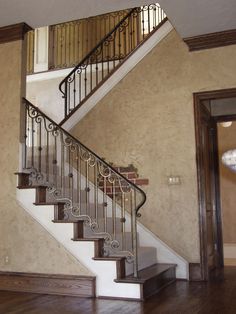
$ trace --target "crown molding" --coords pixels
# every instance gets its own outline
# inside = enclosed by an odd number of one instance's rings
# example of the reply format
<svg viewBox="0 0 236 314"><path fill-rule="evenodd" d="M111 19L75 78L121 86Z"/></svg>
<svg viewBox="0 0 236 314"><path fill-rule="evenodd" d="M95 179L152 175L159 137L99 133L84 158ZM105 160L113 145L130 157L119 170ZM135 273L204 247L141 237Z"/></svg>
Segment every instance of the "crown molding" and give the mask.
<svg viewBox="0 0 236 314"><path fill-rule="evenodd" d="M188 45L189 49L189 51L194 51L213 48L219 47L236 44L236 29L232 29L234 30L229 30L225 31L206 34L197 36L189 37L183 39L186 44Z"/></svg>
<svg viewBox="0 0 236 314"><path fill-rule="evenodd" d="M0 29L0 44L18 40L22 40L24 39L24 35L29 31L33 29L28 25L25 23L20 23L16 24L2 27Z"/></svg>

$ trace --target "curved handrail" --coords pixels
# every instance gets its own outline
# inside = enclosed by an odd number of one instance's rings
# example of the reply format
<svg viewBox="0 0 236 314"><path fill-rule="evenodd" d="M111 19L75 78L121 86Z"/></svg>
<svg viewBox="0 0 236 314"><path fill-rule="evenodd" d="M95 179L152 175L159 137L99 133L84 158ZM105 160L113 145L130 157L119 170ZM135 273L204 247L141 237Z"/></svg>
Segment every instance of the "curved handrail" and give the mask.
<svg viewBox="0 0 236 314"><path fill-rule="evenodd" d="M88 99L93 92L107 80L110 76L126 59L140 45L156 30L165 22L166 18L164 11L160 8L159 4L155 3L131 9L127 15L95 46L59 84L59 89L63 96L64 102L64 118L59 125L61 125Z"/></svg>
<svg viewBox="0 0 236 314"><path fill-rule="evenodd" d="M63 79L59 85L59 90L60 90L63 95L64 93L61 88L63 84L64 83L65 83L76 70L85 63L86 60L90 58L103 43L121 26L124 22L136 9L137 8L132 8L129 13L123 18L121 20L103 39L88 53L68 75Z"/></svg>
<svg viewBox="0 0 236 314"><path fill-rule="evenodd" d="M92 155L104 165L110 169L114 173L121 178L136 190L139 191L142 196L142 200L137 206L135 210L137 217L138 217L142 216L138 213L140 208L143 206L146 201L146 195L144 191L135 184L120 173L113 167L106 162L90 149L83 144L77 139L63 128L54 121L44 113L37 107L25 98L23 98L23 102L30 106L39 113L43 116L49 121L58 129L62 131L66 136L70 138L75 142L79 144L83 149L87 151Z"/></svg>

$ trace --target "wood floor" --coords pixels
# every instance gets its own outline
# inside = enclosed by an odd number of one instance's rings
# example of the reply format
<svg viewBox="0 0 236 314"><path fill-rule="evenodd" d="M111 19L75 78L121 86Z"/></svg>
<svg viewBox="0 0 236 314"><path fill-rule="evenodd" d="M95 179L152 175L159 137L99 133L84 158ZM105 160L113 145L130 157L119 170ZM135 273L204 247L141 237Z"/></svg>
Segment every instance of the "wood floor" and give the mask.
<svg viewBox="0 0 236 314"><path fill-rule="evenodd" d="M39 314L69 314L73 313L80 314L124 314L128 313L135 314L156 314L171 313L181 314L185 313L190 314L198 313L203 314L219 314L236 313L236 267L226 267L224 271L219 273L218 276L209 283L202 283L198 282L190 283L183 281L178 281L165 289L160 293L144 302L123 301L119 301L99 299L87 299L72 297L64 297L23 293L0 291L0 314L28 313Z"/></svg>

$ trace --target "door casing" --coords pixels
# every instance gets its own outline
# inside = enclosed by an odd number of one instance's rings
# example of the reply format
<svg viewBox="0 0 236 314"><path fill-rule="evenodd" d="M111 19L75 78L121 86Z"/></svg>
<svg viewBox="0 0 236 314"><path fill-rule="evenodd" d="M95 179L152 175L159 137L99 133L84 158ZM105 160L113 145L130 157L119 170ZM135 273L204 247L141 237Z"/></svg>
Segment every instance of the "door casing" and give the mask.
<svg viewBox="0 0 236 314"><path fill-rule="evenodd" d="M201 280L209 280L208 264L206 248L207 248L206 237L207 230L204 212L205 212L205 203L203 187L204 185L202 173L204 172L204 168L201 159L201 153L203 149L201 142L202 131L200 125L201 127L201 113L202 101L210 100L236 97L236 87L231 89L217 90L198 93L193 93L194 101L194 111L195 125L196 147L196 153L197 175L199 214L199 222L200 244L200 260ZM214 152L214 156L215 186L216 190L214 202L216 207L216 219L217 239L217 245L219 258L218 265L219 267L223 267L224 263L223 258L223 248L222 225L221 211L220 192L219 174L218 163L218 150L216 145L216 149ZM236 115L223 115L214 117L215 122L236 120Z"/></svg>

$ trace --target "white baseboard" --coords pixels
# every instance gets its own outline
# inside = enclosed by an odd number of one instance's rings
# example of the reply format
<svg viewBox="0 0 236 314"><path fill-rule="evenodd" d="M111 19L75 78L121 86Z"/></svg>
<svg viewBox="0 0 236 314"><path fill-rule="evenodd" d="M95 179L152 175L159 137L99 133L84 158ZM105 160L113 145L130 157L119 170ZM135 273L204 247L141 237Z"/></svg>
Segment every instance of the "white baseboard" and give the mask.
<svg viewBox="0 0 236 314"><path fill-rule="evenodd" d="M236 259L236 243L225 243L223 244L224 252L224 258L229 259Z"/></svg>

